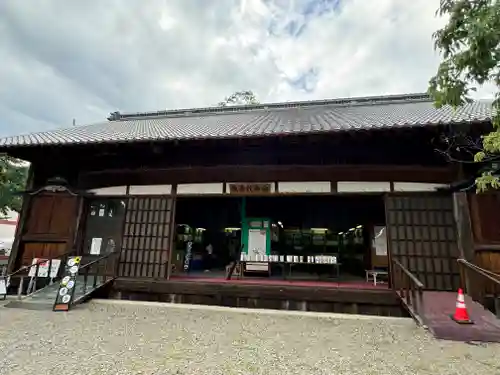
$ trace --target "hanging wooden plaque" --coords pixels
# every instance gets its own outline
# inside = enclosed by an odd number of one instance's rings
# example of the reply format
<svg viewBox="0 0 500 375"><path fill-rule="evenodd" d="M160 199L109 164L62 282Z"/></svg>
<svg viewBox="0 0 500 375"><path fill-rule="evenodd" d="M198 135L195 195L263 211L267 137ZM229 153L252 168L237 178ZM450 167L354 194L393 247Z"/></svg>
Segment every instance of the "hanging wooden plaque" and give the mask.
<svg viewBox="0 0 500 375"><path fill-rule="evenodd" d="M272 183L233 183L229 185L229 194L243 194L247 195L258 194L268 194L272 193Z"/></svg>

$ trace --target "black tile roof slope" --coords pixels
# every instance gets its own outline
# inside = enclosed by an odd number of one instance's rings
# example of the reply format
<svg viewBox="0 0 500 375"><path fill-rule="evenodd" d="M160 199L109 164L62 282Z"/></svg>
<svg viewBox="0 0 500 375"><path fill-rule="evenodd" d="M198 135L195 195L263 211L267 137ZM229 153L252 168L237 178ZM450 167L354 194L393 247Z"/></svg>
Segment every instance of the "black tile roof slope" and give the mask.
<svg viewBox="0 0 500 375"><path fill-rule="evenodd" d="M112 113L108 121L90 125L73 127L57 130L7 137L0 140L0 148L20 146L86 144L162 140L202 139L217 138L234 138L291 134L348 131L461 123L489 122L492 115L491 101L479 101L468 104L455 110L449 107L436 109L426 94L410 94L379 97L368 97L302 102L281 103L215 108L201 108L129 114Z"/></svg>

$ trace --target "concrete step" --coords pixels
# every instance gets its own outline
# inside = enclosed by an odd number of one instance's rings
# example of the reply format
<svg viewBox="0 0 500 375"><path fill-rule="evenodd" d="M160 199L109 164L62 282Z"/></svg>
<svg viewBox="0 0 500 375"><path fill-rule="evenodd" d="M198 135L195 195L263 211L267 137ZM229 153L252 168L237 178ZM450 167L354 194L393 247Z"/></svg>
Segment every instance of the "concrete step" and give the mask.
<svg viewBox="0 0 500 375"><path fill-rule="evenodd" d="M36 310L38 311L45 310L43 311L52 310L54 302L47 300L13 300L4 305L5 308L20 308L28 310Z"/></svg>

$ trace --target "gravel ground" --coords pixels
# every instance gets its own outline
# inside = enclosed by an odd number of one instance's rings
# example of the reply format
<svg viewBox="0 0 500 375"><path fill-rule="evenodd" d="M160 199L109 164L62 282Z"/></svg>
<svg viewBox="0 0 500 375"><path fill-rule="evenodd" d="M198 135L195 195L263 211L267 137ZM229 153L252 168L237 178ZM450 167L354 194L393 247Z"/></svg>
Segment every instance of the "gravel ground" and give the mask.
<svg viewBox="0 0 500 375"><path fill-rule="evenodd" d="M475 345L437 341L408 319L357 319L335 316L330 318L273 313L248 313L200 308L172 307L167 305L105 304L95 302L80 307L67 314L42 311L0 308L0 374L40 375L53 374L91 375L124 374L274 374L316 374L379 374L383 375L408 374L462 374L489 375L500 374L500 345Z"/></svg>

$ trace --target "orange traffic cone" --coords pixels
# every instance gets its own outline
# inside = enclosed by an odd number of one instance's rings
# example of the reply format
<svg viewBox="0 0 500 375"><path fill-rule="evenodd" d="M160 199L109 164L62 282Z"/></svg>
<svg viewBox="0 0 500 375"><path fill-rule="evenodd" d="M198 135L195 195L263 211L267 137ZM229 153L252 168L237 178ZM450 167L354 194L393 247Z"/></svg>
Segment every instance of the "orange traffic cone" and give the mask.
<svg viewBox="0 0 500 375"><path fill-rule="evenodd" d="M455 312L451 317L456 323L463 324L473 324L473 322L470 318L468 314L466 306L463 291L461 288L458 291L458 293Z"/></svg>

